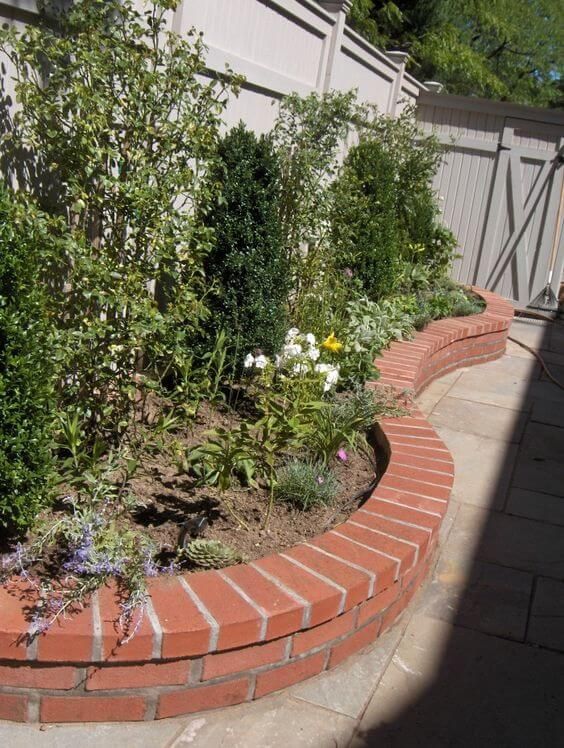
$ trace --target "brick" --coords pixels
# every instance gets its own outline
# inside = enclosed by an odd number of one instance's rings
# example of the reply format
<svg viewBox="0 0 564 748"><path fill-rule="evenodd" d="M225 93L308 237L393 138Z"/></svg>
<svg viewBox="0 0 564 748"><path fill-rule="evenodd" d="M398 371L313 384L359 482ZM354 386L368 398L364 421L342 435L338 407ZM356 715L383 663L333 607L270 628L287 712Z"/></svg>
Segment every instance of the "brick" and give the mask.
<svg viewBox="0 0 564 748"><path fill-rule="evenodd" d="M69 697L42 696L40 706L40 722L103 722L126 721L139 721L144 719L146 708L145 698L134 696L91 696Z"/></svg>
<svg viewBox="0 0 564 748"><path fill-rule="evenodd" d="M0 658L11 660L25 660L27 655L26 636L29 626L23 607L33 605L33 593L26 584L11 581L0 587Z"/></svg>
<svg viewBox="0 0 564 748"><path fill-rule="evenodd" d="M298 656L318 647L324 646L329 642L342 636L351 631L355 628L356 610L351 610L332 620L307 631L297 633L293 638L291 654L292 657Z"/></svg>
<svg viewBox="0 0 564 748"><path fill-rule="evenodd" d="M397 600L400 593L401 587L399 581L361 605L359 610L358 625L360 627L376 616L381 614L391 605Z"/></svg>
<svg viewBox="0 0 564 748"><path fill-rule="evenodd" d="M448 476L453 477L454 473L454 466L452 461L448 460L438 460L422 457L415 456L401 449L394 449L392 453L389 468L403 466L411 467L414 469L420 469Z"/></svg>
<svg viewBox="0 0 564 748"><path fill-rule="evenodd" d="M351 562L374 573L376 577L374 592L378 592L393 583L396 575L397 563L392 560L366 548L361 547L348 539L337 535L333 532L329 532L312 540L310 544L321 548L327 552Z"/></svg>
<svg viewBox="0 0 564 748"><path fill-rule="evenodd" d="M324 668L326 654L323 650L316 654L296 661L294 662L257 675L255 697L257 698L272 692L277 691L304 680L320 673Z"/></svg>
<svg viewBox="0 0 564 748"><path fill-rule="evenodd" d="M402 592L401 596L385 611L382 620L381 633L383 633L394 625L399 619L409 604L413 596L417 590L417 586L413 586Z"/></svg>
<svg viewBox="0 0 564 748"><path fill-rule="evenodd" d="M373 500L380 500L403 505L427 512L438 517L443 516L446 512L448 507L448 503L443 501L420 496L395 489L391 489L378 486L371 499L363 504L363 508L370 511L369 502Z"/></svg>
<svg viewBox="0 0 564 748"><path fill-rule="evenodd" d="M102 647L102 660L107 661L131 661L150 660L153 655L153 630L148 616L144 615L141 622L136 631L134 636L128 639L131 630L122 628L119 620L122 612L120 604L123 600L120 594L113 585L106 585L98 590L98 595L102 633L101 641ZM137 619L135 619L132 625L136 625Z"/></svg>
<svg viewBox="0 0 564 748"><path fill-rule="evenodd" d="M39 636L37 644L37 660L43 662L66 662L83 663L91 661L93 653L93 632L92 609L88 602L84 608L70 613L66 616L58 619L46 633Z"/></svg>
<svg viewBox="0 0 564 748"><path fill-rule="evenodd" d="M415 466L405 466L392 462L386 471L386 475L391 477L404 478L423 484L423 489L426 484L439 485L451 489L453 482L453 476L446 473L437 472L423 469Z"/></svg>
<svg viewBox="0 0 564 748"><path fill-rule="evenodd" d="M262 637L263 619L259 612L251 605L215 571L210 571L190 575L185 577L188 584L217 622L219 626L219 631L217 645L218 650L235 648L260 641Z"/></svg>
<svg viewBox="0 0 564 748"><path fill-rule="evenodd" d="M190 665L189 659L172 662L148 663L140 665L92 667L88 668L85 685L86 691L138 688L157 686L181 685L187 683Z"/></svg>
<svg viewBox="0 0 564 748"><path fill-rule="evenodd" d="M425 511L413 508L409 508L385 501L382 501L375 498L371 498L364 505L367 510L381 515L386 518L399 520L420 528L426 528L432 532L440 527L441 521L441 517L429 513Z"/></svg>
<svg viewBox="0 0 564 748"><path fill-rule="evenodd" d="M297 566L277 555L262 558L253 565L264 570L269 574L277 579L285 586L307 601L311 608L309 625L315 625L335 617L341 610L343 595L340 591Z"/></svg>
<svg viewBox="0 0 564 748"><path fill-rule="evenodd" d="M335 530L349 538L361 543L385 555L395 558L398 562L397 568L400 575L414 564L417 551L413 546L404 542L372 530L356 525L351 522L347 522L335 528Z"/></svg>
<svg viewBox="0 0 564 748"><path fill-rule="evenodd" d="M373 642L378 637L380 628L380 620L376 620L353 634L346 639L331 648L328 668L332 668L336 666L353 654L364 648Z"/></svg>
<svg viewBox="0 0 564 748"><path fill-rule="evenodd" d="M437 485L423 482L417 479L413 479L402 477L398 477L387 472L386 473L379 484L383 487L392 488L402 491L406 491L431 498L447 501L450 497L451 491L451 487Z"/></svg>
<svg viewBox="0 0 564 748"><path fill-rule="evenodd" d="M315 550L304 545L300 545L286 551L284 555L294 558L309 568L314 570L338 584L347 590L344 611L352 608L367 598L369 594L371 577L368 573L357 570L336 559L331 558Z"/></svg>
<svg viewBox="0 0 564 748"><path fill-rule="evenodd" d="M303 605L288 595L275 584L263 576L255 569L247 565L238 565L227 569L222 572L224 576L228 577L240 587L250 598L254 600L265 613L267 617L266 640L278 638L300 629L304 620L305 609Z"/></svg>
<svg viewBox="0 0 564 748"><path fill-rule="evenodd" d="M228 706L240 703L247 699L249 688L249 678L242 678L222 683L192 688L161 694L158 702L156 718L159 719Z"/></svg>
<svg viewBox="0 0 564 748"><path fill-rule="evenodd" d="M0 684L4 686L21 688L67 690L74 688L79 676L74 667L40 667L18 663L17 665L0 665Z"/></svg>
<svg viewBox="0 0 564 748"><path fill-rule="evenodd" d="M202 680L207 680L250 670L271 664L276 664L284 659L288 643L288 638L282 639L227 652L207 655L204 660Z"/></svg>
<svg viewBox="0 0 564 748"><path fill-rule="evenodd" d="M400 523L396 521L372 515L364 509L360 509L352 515L351 519L375 530L388 533L394 537L416 544L419 550L418 559L424 554L429 544L430 535L426 530L422 530Z"/></svg>
<svg viewBox="0 0 564 748"><path fill-rule="evenodd" d="M18 722L23 722L27 721L28 709L28 696L22 695L0 693L0 719Z"/></svg>
<svg viewBox="0 0 564 748"><path fill-rule="evenodd" d="M150 581L149 588L151 599L163 633L162 650L162 657L167 658L193 656L207 653L210 648L211 627L179 581L176 577L165 577Z"/></svg>

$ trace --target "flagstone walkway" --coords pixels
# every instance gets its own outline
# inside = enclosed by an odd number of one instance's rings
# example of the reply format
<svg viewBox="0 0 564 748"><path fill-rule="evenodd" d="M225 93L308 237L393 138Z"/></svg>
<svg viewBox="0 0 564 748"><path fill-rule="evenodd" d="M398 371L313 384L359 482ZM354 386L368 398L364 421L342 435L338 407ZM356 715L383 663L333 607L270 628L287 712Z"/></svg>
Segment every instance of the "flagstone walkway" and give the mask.
<svg viewBox="0 0 564 748"><path fill-rule="evenodd" d="M414 600L399 624L365 651L333 671L284 692L253 703L195 716L149 723L30 726L0 722L0 744L9 748L117 748L285 748L398 747L511 748L562 745L564 731L564 392L548 380L534 356L510 341L506 356L494 362L458 371L434 382L417 400L454 455L456 475L453 499L443 526L441 547L433 575ZM564 383L564 323L545 325L515 321L509 334L540 351L554 376Z"/></svg>

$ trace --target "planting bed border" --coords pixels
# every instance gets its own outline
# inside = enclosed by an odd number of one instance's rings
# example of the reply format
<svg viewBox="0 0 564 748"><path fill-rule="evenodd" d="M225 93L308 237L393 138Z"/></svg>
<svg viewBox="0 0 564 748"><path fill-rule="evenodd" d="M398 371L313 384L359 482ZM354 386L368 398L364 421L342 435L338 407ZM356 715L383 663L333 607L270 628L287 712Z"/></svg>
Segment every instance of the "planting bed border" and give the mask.
<svg viewBox="0 0 564 748"><path fill-rule="evenodd" d="M370 498L342 524L312 540L245 565L150 581L151 598L147 613L135 636L127 643L119 645L119 606L112 589L106 587L95 594L89 607L29 643L26 589L16 584L0 589L0 719L33 722L148 720L185 714L249 701L321 673L374 641L398 619L428 572L454 479L452 456L427 420L414 407L408 416L382 421L378 437L388 456L387 470ZM486 311L474 316L433 322L410 341L393 343L377 361L382 377L370 386L388 385L418 393L434 379L459 367L490 361L503 355L514 308L492 292L474 289L487 303Z"/></svg>

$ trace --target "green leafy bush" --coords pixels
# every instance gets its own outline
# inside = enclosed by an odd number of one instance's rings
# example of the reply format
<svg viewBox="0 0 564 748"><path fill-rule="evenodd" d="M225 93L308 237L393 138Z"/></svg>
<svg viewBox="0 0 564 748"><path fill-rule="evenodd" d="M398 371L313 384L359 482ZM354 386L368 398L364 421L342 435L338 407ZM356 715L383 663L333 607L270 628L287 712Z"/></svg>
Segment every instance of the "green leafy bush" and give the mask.
<svg viewBox="0 0 564 748"><path fill-rule="evenodd" d="M214 180L222 183L222 194L220 202L208 215L207 224L215 233L213 248L205 260L206 275L212 287L208 302L212 312L211 321L215 330L224 329L233 351L232 366L236 366L237 361L243 353L259 348L268 354L274 353L281 345L287 328L286 315L286 304L290 287L290 276L288 262L283 242L279 214L280 166L270 140L264 136L258 138L241 124L226 135L219 145L220 162L213 174Z"/></svg>
<svg viewBox="0 0 564 748"><path fill-rule="evenodd" d="M274 492L276 500L288 503L303 511L319 505L325 506L331 504L338 494L340 489L340 484L331 471L325 465L296 461L287 464L279 470Z"/></svg>
<svg viewBox="0 0 564 748"><path fill-rule="evenodd" d="M31 222L5 190L1 188L0 193L0 527L25 530L48 500L50 479L53 469L51 446L55 401L55 333L47 311L46 292L40 281L42 253L48 240L40 227Z"/></svg>

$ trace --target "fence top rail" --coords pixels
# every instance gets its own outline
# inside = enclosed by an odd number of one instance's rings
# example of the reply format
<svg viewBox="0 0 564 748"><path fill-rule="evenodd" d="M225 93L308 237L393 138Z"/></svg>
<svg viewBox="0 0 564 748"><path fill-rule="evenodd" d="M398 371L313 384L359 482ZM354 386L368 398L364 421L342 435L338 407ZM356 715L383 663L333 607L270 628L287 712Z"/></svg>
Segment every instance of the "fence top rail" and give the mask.
<svg viewBox="0 0 564 748"><path fill-rule="evenodd" d="M431 106L443 108L449 108L480 112L521 119L554 124L564 127L564 111L541 108L509 102L499 101L481 98L429 92L422 89L418 101L418 106Z"/></svg>

